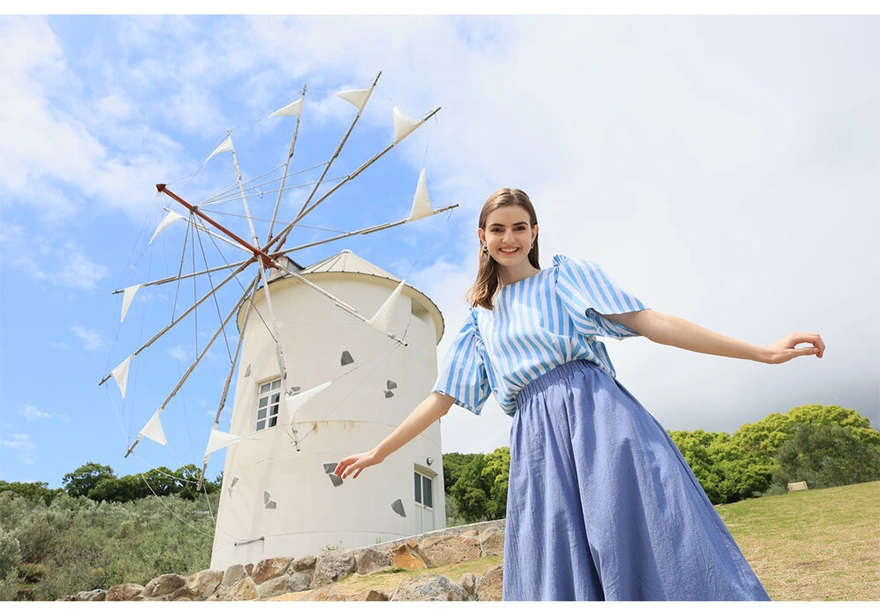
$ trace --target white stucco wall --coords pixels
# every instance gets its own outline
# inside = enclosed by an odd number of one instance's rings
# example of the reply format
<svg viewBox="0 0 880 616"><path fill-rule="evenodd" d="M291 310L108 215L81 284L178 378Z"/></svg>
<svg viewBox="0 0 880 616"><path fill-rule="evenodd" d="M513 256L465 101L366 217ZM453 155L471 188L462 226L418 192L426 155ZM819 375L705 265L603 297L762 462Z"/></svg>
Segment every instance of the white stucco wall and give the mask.
<svg viewBox="0 0 880 616"><path fill-rule="evenodd" d="M295 450L282 407L278 427L255 431L259 384L279 378L274 342L262 320L252 313L245 330L230 431L248 438L228 448L211 565L215 569L256 562L268 557L297 557L319 553L328 546L352 549L424 532L414 500L413 471L416 467L433 473L433 527L446 527L439 423L375 467L335 488L323 467L347 455L368 450L388 435L429 392L436 377L437 308L407 286L396 308L391 331L406 339L408 346L402 346L339 309L326 298L290 277L269 284L288 371L287 386L299 386L303 391L333 379L334 383L300 411L296 418L301 450ZM371 317L397 286L393 280L353 273L314 273L307 278L354 307L364 316ZM264 295L261 289L254 296L255 305L266 315ZM356 363L342 366L340 360L343 351L348 350ZM392 502L402 500L406 518L392 511ZM384 396L388 379L397 383L393 398ZM276 504L274 509L264 507L265 491Z"/></svg>

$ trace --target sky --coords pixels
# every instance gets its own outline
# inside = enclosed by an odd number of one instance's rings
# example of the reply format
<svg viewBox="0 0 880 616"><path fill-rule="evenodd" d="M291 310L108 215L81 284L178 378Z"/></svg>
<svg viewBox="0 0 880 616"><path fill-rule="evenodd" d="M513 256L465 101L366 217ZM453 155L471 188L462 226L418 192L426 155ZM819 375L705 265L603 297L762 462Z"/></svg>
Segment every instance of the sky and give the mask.
<svg viewBox="0 0 880 616"><path fill-rule="evenodd" d="M346 230L406 218L422 167L434 207L459 204L454 211L386 232L297 252L294 258L304 266L347 248L426 293L442 311L447 331L437 350L440 359L466 316L464 294L476 272L476 218L485 198L502 185L526 190L538 211L542 267L557 253L592 260L652 308L755 344L769 344L792 332L818 332L828 346L824 359L804 358L777 366L695 354L637 339L607 342L620 382L669 430L735 431L741 425L806 404L842 405L880 425L877 231L880 227L880 89L875 59L880 56L880 20L872 15L668 15L156 16L96 15L0 16L0 189L0 479L61 485L63 475L90 461L111 466L120 476L160 466L200 465L235 338L220 339L163 415L169 447L146 441L130 458L122 458L137 433L204 345L242 289L231 283L198 321L184 323L136 358L124 401L112 380L100 387L101 379L207 287L165 285L140 291L121 325L118 289L178 272L185 230L174 226L147 244L166 207L183 212L154 188L163 181L195 201L235 185L229 154L205 160L231 129L244 178L254 178L283 164L295 120L266 116L307 92L295 161L299 170L327 159L352 118L354 108L334 95L337 90L367 87L381 70L376 91L332 172L347 173L393 140L392 106L417 119L440 107L437 115L310 215L296 240L327 238L329 229ZM507 444L510 419L490 400L479 417L456 407L441 421L444 452L487 452ZM273 197L250 200L255 211L271 212ZM293 187L281 217L301 198L305 189ZM203 262L198 249L184 253L186 267ZM223 453L212 456L209 477L222 471Z"/></svg>

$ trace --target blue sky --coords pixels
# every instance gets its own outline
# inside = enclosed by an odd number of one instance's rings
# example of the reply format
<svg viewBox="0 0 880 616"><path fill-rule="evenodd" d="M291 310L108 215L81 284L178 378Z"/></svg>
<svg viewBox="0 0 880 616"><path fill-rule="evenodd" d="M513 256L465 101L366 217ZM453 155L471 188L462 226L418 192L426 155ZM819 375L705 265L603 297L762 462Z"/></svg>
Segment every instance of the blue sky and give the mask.
<svg viewBox="0 0 880 616"><path fill-rule="evenodd" d="M100 388L97 382L170 317L174 289L141 290L121 327L119 288L177 271L184 231L174 227L146 246L169 201L156 199L155 183L168 182L196 201L234 182L229 155L215 157L192 176L231 128L245 178L282 164L294 120L265 118L309 87L297 151L298 168L326 158L348 125L354 108L333 96L338 89L365 87L382 71L377 90L335 169L349 171L392 140L391 108L396 105L416 119L441 106L441 112L304 222L317 228L348 229L406 217L421 168L425 166L434 207L460 203L458 210L390 232L304 251L294 258L307 265L346 247L409 282L435 299L452 335L466 315L462 297L475 272L475 215L487 195L502 185L521 187L531 195L539 215L544 266L556 252L593 260L652 307L756 344L770 343L792 331L819 331L828 343L827 357L771 366L700 356L638 340L608 343L621 381L668 429L732 430L802 403L838 404L855 409L880 426L876 256L880 180L880 90L875 73L880 25L876 16L575 16L262 17L258 16L1 16L0 101L0 403L0 480L60 483L63 475L89 460L107 464L123 475L154 467L200 463L228 363L222 340L162 417L170 447L142 443L135 458L122 459L128 445L173 385L212 330L213 309L138 357L124 403L112 382ZM491 402L479 418L457 408L443 422L444 451L489 451L506 443L509 419ZM326 237L325 231L302 229L297 238ZM209 476L222 470L222 455L214 455ZM231 288L217 303L228 305L236 295Z"/></svg>

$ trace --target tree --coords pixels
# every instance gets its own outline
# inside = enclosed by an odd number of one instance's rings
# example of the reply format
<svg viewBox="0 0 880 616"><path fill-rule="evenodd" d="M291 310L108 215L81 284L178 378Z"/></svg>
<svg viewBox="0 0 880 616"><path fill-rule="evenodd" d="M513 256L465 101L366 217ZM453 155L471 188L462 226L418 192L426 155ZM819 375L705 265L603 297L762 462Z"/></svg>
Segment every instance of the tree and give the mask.
<svg viewBox="0 0 880 616"><path fill-rule="evenodd" d="M447 489L447 496L451 496L454 501L456 514L462 517L466 523L503 518L506 514L506 503L509 473L510 455L508 447L502 447L489 454L444 454L444 472Z"/></svg>
<svg viewBox="0 0 880 616"><path fill-rule="evenodd" d="M93 462L90 462L67 474L62 479L62 484L67 494L73 497L82 496L89 496L89 492L96 487L101 480L106 479L117 479L113 470L110 466L101 465Z"/></svg>
<svg viewBox="0 0 880 616"><path fill-rule="evenodd" d="M506 508L509 478L510 452L508 447L501 447L484 457L485 465L480 474L489 486L489 500L486 513L489 519L500 519L506 517Z"/></svg>
<svg viewBox="0 0 880 616"><path fill-rule="evenodd" d="M41 502L47 505L51 503L54 498L64 491L61 489L49 489L47 482L32 482L28 483L12 482L8 482L0 480L0 493L8 491L34 502Z"/></svg>
<svg viewBox="0 0 880 616"><path fill-rule="evenodd" d="M699 429L691 432L683 431L670 432L670 435L713 504L721 504L734 502L761 494L769 487L772 477L772 468L765 456L757 451L748 451L735 443L729 434L706 432Z"/></svg>
<svg viewBox="0 0 880 616"><path fill-rule="evenodd" d="M784 488L789 482L806 481L808 486L816 488L832 487L880 479L880 445L865 442L857 433L858 428L812 423L799 424L792 437L779 448L777 455L778 468L774 474L774 482Z"/></svg>

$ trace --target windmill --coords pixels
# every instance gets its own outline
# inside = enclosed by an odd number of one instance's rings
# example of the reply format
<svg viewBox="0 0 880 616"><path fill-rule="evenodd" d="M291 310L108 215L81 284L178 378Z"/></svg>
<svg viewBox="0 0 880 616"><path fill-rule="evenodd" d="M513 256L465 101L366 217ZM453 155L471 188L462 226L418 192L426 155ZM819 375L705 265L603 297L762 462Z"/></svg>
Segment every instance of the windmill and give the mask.
<svg viewBox="0 0 880 616"><path fill-rule="evenodd" d="M166 445L162 415L217 341L224 337L230 360L208 438L199 483L200 488L212 453L229 447L212 566L251 562L263 557L300 552L315 544L295 539L315 532L315 526L329 522L324 538L348 524L352 513L337 515L366 497L359 493L345 504L340 496L312 498L312 514L292 520L308 500L306 486L315 480L331 490L342 486L329 473L327 438L335 438L340 453L355 443L341 435L357 424L375 423L375 417L352 418L345 402L371 378L383 381L382 398L400 406L380 422L386 427L397 422L404 406L426 394L436 368L435 346L443 332L442 316L427 296L346 250L305 268L292 259L298 251L397 227L453 209L457 204L434 209L428 195L425 169L419 174L409 215L404 219L380 223L291 246L290 238L308 216L439 112L439 107L416 121L395 106L392 113L394 140L351 171L334 177L330 173L353 133L382 73L365 89L340 91L338 96L358 110L329 158L304 170L292 171L307 91L303 86L299 99L270 114L267 119L296 118L284 164L245 182L231 130L202 165L219 156L231 156L236 181L230 187L197 202L190 202L175 186L156 184L168 212L150 238L150 245L172 225L186 224L184 248L176 275L131 285L113 292L122 295L121 323L140 289L168 285L179 290L183 281L193 281L193 297L178 314L175 308L169 321L106 375L99 384L114 380L125 399L131 361L207 307L216 307L219 325L128 446L127 458L145 438ZM428 468L440 455L438 431L413 452L421 462L406 474L407 487L416 482L416 502L424 514L426 499L434 507L434 498L424 491L441 472ZM404 494L381 505L389 536L406 536L422 524L413 525L411 499ZM218 428L236 374L235 403L229 433ZM283 217L290 205L283 198L293 189L304 197L290 220ZM406 388L400 376L373 374L382 363L406 374ZM220 310L221 290L237 287L233 302ZM226 335L234 320L240 334L233 350ZM310 173L318 177L290 187L288 180ZM390 482L388 497L401 493L400 478ZM364 534L348 532L340 541L364 541ZM278 476L300 485L298 490L288 490ZM207 290L197 294L195 280L208 281ZM268 195L275 197L271 212L265 211ZM321 314L309 324L302 316ZM201 248L201 263L196 262L196 244ZM384 428L361 437L375 438ZM213 263L204 246L213 247ZM286 519L271 514L281 508Z"/></svg>

